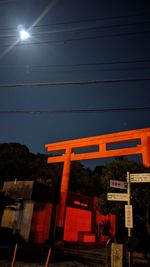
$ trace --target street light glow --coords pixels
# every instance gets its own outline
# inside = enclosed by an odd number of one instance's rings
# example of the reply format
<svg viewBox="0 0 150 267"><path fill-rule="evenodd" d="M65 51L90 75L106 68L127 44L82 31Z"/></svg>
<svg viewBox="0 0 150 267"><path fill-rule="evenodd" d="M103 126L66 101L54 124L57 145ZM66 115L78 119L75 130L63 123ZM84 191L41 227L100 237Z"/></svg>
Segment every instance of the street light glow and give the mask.
<svg viewBox="0 0 150 267"><path fill-rule="evenodd" d="M29 38L30 36L30 35L26 30L22 29L21 29L19 33L20 34L20 38L21 40L25 40Z"/></svg>

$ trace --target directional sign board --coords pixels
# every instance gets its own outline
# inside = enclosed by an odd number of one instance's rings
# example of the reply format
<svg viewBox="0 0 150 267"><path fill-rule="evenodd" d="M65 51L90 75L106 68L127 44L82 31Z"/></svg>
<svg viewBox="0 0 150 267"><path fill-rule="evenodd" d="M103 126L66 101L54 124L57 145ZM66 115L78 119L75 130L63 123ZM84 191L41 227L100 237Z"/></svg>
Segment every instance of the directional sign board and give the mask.
<svg viewBox="0 0 150 267"><path fill-rule="evenodd" d="M125 227L128 228L133 228L133 212L132 205L125 205Z"/></svg>
<svg viewBox="0 0 150 267"><path fill-rule="evenodd" d="M107 200L112 201L128 201L128 194L126 193L107 193Z"/></svg>
<svg viewBox="0 0 150 267"><path fill-rule="evenodd" d="M122 189L127 189L127 182L125 182L117 180L110 180L110 187Z"/></svg>
<svg viewBox="0 0 150 267"><path fill-rule="evenodd" d="M150 182L150 173L139 173L137 174L130 174L130 182L133 183L146 183Z"/></svg>
<svg viewBox="0 0 150 267"><path fill-rule="evenodd" d="M124 249L123 244L112 243L111 248L111 267L123 267L123 260L124 252L123 254Z"/></svg>

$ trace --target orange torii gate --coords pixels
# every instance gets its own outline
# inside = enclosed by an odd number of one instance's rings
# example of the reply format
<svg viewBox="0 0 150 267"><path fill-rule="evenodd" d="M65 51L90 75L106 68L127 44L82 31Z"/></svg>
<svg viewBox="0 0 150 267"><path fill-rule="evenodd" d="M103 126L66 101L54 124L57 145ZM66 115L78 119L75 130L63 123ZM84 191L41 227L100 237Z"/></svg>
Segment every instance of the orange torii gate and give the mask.
<svg viewBox="0 0 150 267"><path fill-rule="evenodd" d="M100 158L105 158L117 156L142 154L143 163L146 167L150 167L150 128L143 128L145 129L140 129L120 132L116 133L101 135L97 136L71 140L53 143L51 144L46 144L45 147L48 152L62 151L62 155L48 157L48 163L64 162L62 178L60 192L59 215L57 223L57 226L60 231L61 235L61 240L62 238L63 231L65 212L69 181L71 161L84 160ZM108 148L108 145L118 144L126 142L131 142L134 141L139 141L139 144L133 145L130 147L111 149ZM74 149L84 148L88 148L90 147L97 148L96 152L79 153L75 153Z"/></svg>

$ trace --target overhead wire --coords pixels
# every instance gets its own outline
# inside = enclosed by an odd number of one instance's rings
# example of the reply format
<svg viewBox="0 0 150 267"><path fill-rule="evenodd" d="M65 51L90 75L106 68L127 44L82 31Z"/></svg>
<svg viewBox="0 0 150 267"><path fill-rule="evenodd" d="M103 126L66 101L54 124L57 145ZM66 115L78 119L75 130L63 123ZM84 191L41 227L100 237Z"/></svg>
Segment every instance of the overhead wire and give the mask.
<svg viewBox="0 0 150 267"><path fill-rule="evenodd" d="M125 112L134 111L132 112L141 111L150 111L150 106L146 107L135 107L117 108L104 108L86 109L64 109L46 110L0 110L0 115L19 114L40 114L57 113L85 113L102 112Z"/></svg>
<svg viewBox="0 0 150 267"><path fill-rule="evenodd" d="M69 28L53 30L37 32L33 32L32 35L32 36L36 35L40 35L42 34L46 35L55 33L68 32L76 32L81 31L98 30L104 30L108 29L124 27L128 26L132 26L146 24L150 24L150 20L146 21L140 22L129 23L121 24L117 24L101 26L95 26L81 27L81 26L77 28ZM5 35L0 35L0 39L11 38L16 38L18 37L17 33L16 35L8 34L3 34Z"/></svg>
<svg viewBox="0 0 150 267"><path fill-rule="evenodd" d="M15 64L11 65L0 65L0 69L5 68L38 68L54 68L61 67L59 68L70 67L91 67L107 65L113 65L126 64L149 63L150 63L150 59L137 59L135 60L125 60L111 61L93 62L87 63L83 63L65 64L57 64L39 65L29 65L31 64L21 65L22 64L14 65Z"/></svg>
<svg viewBox="0 0 150 267"><path fill-rule="evenodd" d="M92 36L79 37L62 39L56 40L37 41L25 42L19 42L13 47L24 46L39 45L43 44L56 43L62 43L67 44L65 43L76 41L91 40L95 40L103 38L114 37L128 36L140 34L146 34L150 33L150 30L145 30L141 31L127 32L126 33L120 32L122 33L108 34L107 34ZM0 47L8 47L12 44L10 43L8 44L1 44Z"/></svg>
<svg viewBox="0 0 150 267"><path fill-rule="evenodd" d="M56 26L72 24L86 23L97 22L101 21L118 19L131 18L137 17L145 15L149 16L150 14L150 12L148 11L143 11L145 12L134 13L126 15L111 16L98 18L84 19L72 20L68 21L56 22L51 22L51 23L35 25L34 28L47 27L52 26ZM0 31L16 30L16 27L10 27L6 26L8 27L0 27ZM25 25L27 28L31 26L29 25Z"/></svg>
<svg viewBox="0 0 150 267"><path fill-rule="evenodd" d="M144 112L150 111L150 107L130 107L126 108L104 108L98 109L70 109L66 110L62 109L48 110L6 110L0 111L0 115L19 114L36 114L59 113L81 113L104 112L122 112L135 111L133 112L140 111ZM18 83L4 84L0 84L0 88L7 88L30 87L39 87L58 86L79 85L90 84L113 83L138 82L149 81L150 77L146 77L142 78L124 79L102 80L76 81L57 82L33 83ZM16 45L26 45L41 44L73 41L98 39L99 38L114 36L120 36L149 33L149 30L145 30L143 31L137 31L125 33L106 34L97 36L72 38L68 39L43 41L42 42L20 43ZM150 62L149 58L145 60L124 61L108 62L82 63L77 64L55 65L47 65L43 66L41 65L29 66L30 68L61 67L68 66L68 67L72 66L73 67L92 66L120 64L148 63ZM141 22L137 22L125 24L115 25L85 27L81 29L81 27L73 31L93 30L114 28L118 27L131 26L142 24L146 24L150 23L150 21L145 21ZM77 21L58 23L39 25L34 26L34 28L46 27L52 25L66 25L70 23L72 24L76 23L85 22L89 22L89 20L83 20ZM116 16L116 17L96 19L91 20L94 22L95 21L115 19L122 18L122 16ZM58 31L54 31L40 32L34 33L35 35L42 34L56 33L62 31L56 30ZM17 36L0 36L0 38L15 37ZM72 31L72 29L64 29L64 31ZM3 29L1 27L0 30L7 30L12 28ZM9 46L7 45L3 45L0 47ZM138 16L137 14L133 16ZM129 15L125 17L130 17Z"/></svg>
<svg viewBox="0 0 150 267"><path fill-rule="evenodd" d="M110 25L99 25L95 26L91 25L87 27L88 26L81 26L77 28L72 28L58 29L46 31L34 32L32 34L33 37L37 35L45 35L44 38L49 38L49 34L65 32L69 32L73 33L80 32L80 34L86 31L94 30L105 30L115 28L129 27L137 25L148 24L150 23L150 20L146 21L142 21L138 21L127 23L122 23ZM30 45L34 45L52 43L65 42L78 41L85 40L89 40L108 37L116 37L130 35L141 34L145 34L150 32L149 28L144 30L128 32L109 33L92 36L82 36L70 38L67 37L62 39L55 40L49 40L35 41L31 40L28 42L19 42L14 46ZM18 38L18 35L6 34L0 35L1 40L2 39L11 38ZM10 43L1 43L0 47L6 47L12 44ZM85 22L83 21L90 22L88 21L90 20L86 20L82 20L74 21L74 23ZM90 21L102 21L100 20L104 18L100 18L91 20ZM67 22L63 25L70 25L71 22ZM34 27L36 30L36 27L40 27L40 25L35 25ZM133 17L141 15L142 14L135 14ZM46 27L50 26L51 24L45 24ZM56 23L58 25L62 25L64 24L62 23ZM116 18L123 18L120 16L116 16ZM0 27L0 31L4 29ZM110 18L106 17L105 20ZM128 17L132 17L133 16L131 15ZM55 23L51 25L53 25L54 27ZM6 31L8 29L6 28L5 28Z"/></svg>
<svg viewBox="0 0 150 267"><path fill-rule="evenodd" d="M16 83L0 84L0 88L20 88L27 87L25 88L32 87L46 87L61 86L76 85L101 84L118 83L122 83L139 82L150 81L150 77L146 77L142 78L138 77L139 78L122 79L98 80L87 80L73 81L69 81L51 82L39 82L21 83Z"/></svg>
<svg viewBox="0 0 150 267"><path fill-rule="evenodd" d="M0 88L8 88L29 87L39 87L58 86L79 85L90 84L113 83L139 82L149 81L150 77L143 77L145 78L122 79L100 80L76 81L57 82L53 82L19 83L4 84L0 84ZM90 109L84 109L52 110L14 110L0 111L0 115L7 114L29 114L64 113L74 113L97 112L115 112L138 111L150 111L150 107L132 107L130 108L112 108ZM89 40L117 36L115 37L130 35L141 34L145 34L150 32L150 30L145 30L141 31L137 31L111 34L103 34L95 36L91 36L72 38L57 40L49 40L40 42L22 43L16 44L16 46L25 45L42 44L64 42L78 41L85 40ZM76 21L63 22L59 23L51 23L40 25L35 25L34 28L37 29L45 27L63 25L83 23L95 22L108 20L119 19L130 17L135 17L146 14L150 14L149 12L144 12L142 13L123 16L119 16L100 18L90 19L92 20L84 19ZM107 62L83 63L78 64L54 65L41 66L43 65L33 66L29 66L32 67L38 68L45 67L53 67L76 66L80 67L85 66L92 66L120 64L129 64L150 62L150 60L144 60L125 61ZM104 29L114 28L118 27L131 26L142 24L149 24L150 21L144 21L140 22L136 22L125 24L98 26L94 26L75 29L73 30L76 31ZM13 27L6 27L4 28L0 28L0 31L6 31L16 29ZM44 32L34 33L36 35L40 34L44 34L55 33L50 31ZM16 37L16 35L12 36L0 36L0 38ZM64 31L72 31L72 29L64 29ZM5 44L0 47L6 47L10 45Z"/></svg>
<svg viewBox="0 0 150 267"><path fill-rule="evenodd" d="M120 67L116 68L112 68L114 69L110 68L104 69L105 68L101 69L86 69L88 68L84 69L74 69L70 70L72 69L64 70L66 69L61 70L51 69L29 69L26 71L30 73L35 72L41 72L39 73L45 72L43 73L48 72L57 73L55 72L67 73L84 72L88 73L86 72L96 72L94 73L99 72L99 73L102 72L108 72L121 71L119 72L126 71L133 71L142 70L146 70L150 69L150 65L149 67L135 67L137 68L133 67L119 68Z"/></svg>

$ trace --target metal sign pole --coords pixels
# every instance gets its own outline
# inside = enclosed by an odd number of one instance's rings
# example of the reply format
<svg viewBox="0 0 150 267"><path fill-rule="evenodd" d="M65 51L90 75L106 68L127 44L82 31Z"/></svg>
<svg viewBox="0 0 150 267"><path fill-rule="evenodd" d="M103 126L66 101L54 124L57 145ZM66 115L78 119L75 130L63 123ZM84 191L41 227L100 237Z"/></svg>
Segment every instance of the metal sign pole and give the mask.
<svg viewBox="0 0 150 267"><path fill-rule="evenodd" d="M128 201L128 205L132 204L131 203L131 189L130 178L130 174L131 173L127 172L127 187ZM128 266L131 267L132 266L131 255L131 251L128 251ZM128 239L132 238L131 237L131 228L128 227Z"/></svg>
<svg viewBox="0 0 150 267"><path fill-rule="evenodd" d="M128 205L132 204L131 203L131 189L130 178L130 174L131 173L127 172L127 183L128 183L127 187L128 201ZM128 228L128 237L131 237L131 228Z"/></svg>
<svg viewBox="0 0 150 267"><path fill-rule="evenodd" d="M129 171L128 173L127 171L127 183L118 181L116 180L111 180L110 185L112 187L123 189L126 189L126 185L127 187L127 193L107 193L107 200L110 201L123 201L127 202L127 205L125 205L125 227L128 228L128 239L130 242L131 236L131 228L133 228L133 209L131 203L131 182L136 181L138 179L139 182L139 176L137 177L137 173L133 178L133 173L131 176ZM129 248L128 255L128 267L131 267L132 265L132 254ZM145 174L147 175L143 177L145 178L147 182L147 176L149 179L149 175ZM131 179L132 177L132 181Z"/></svg>

